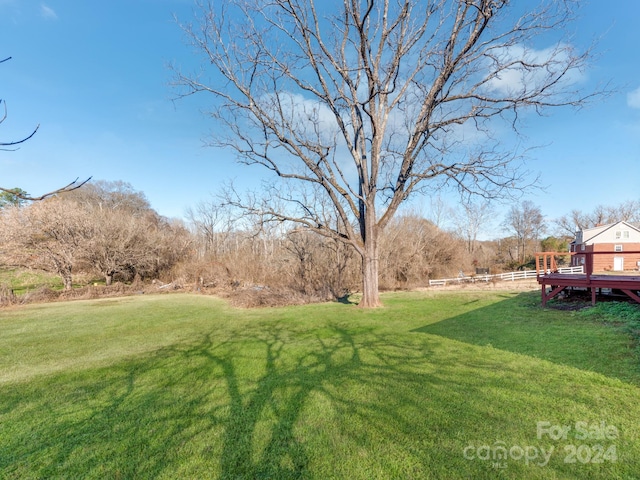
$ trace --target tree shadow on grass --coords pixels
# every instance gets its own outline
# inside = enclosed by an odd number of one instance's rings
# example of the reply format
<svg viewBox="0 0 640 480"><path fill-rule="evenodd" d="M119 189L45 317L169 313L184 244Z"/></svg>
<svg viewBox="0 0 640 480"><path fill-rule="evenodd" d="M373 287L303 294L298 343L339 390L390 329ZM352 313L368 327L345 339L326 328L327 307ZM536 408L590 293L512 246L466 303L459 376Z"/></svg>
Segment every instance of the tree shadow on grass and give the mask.
<svg viewBox="0 0 640 480"><path fill-rule="evenodd" d="M501 353L495 350L480 358L474 348L466 346L450 348L449 343L436 336L380 333L378 329L330 322L322 329L310 329L284 322L256 323L223 335L212 331L188 343L177 344L108 368L53 376L23 384L4 385L0 392L0 400L12 407L4 410L0 435L0 476L7 478L278 478L483 478L478 472L495 473L489 466L468 461L460 453L470 440L486 441L520 435L519 426L532 420L522 406L543 412L552 394L541 394L548 385L522 381L539 372L538 364L502 363ZM522 479L526 472L516 465L511 472ZM503 392L509 392L507 404Z"/></svg>
<svg viewBox="0 0 640 480"><path fill-rule="evenodd" d="M489 346L510 352L522 354L581 369L591 371L640 385L640 369L635 351L630 350L630 339L622 332L611 327L581 319L570 312L545 309L540 306L539 294L531 292L516 294L505 294L502 301L419 328L413 331L436 335L480 346Z"/></svg>
<svg viewBox="0 0 640 480"><path fill-rule="evenodd" d="M336 301L343 304L348 305L354 305L358 302L353 301L352 298L351 294L346 294L342 296L337 298Z"/></svg>
<svg viewBox="0 0 640 480"><path fill-rule="evenodd" d="M109 368L49 377L29 385L8 385L0 392L5 414L20 417L20 430L0 440L0 472L8 478L37 477L128 478L154 478L167 472L191 478L306 478L314 476L309 471L309 453L305 443L312 429L323 422L322 418L300 418L312 394L323 395L339 409L354 410L354 406L338 394L342 384L373 383L389 369L368 374L359 357L360 348L349 331L339 327L329 327L320 335L310 333L299 346L290 331L272 325L267 328L260 326L235 332L222 340L213 334L204 335L198 342L163 348L152 355ZM30 411L47 418L24 418ZM198 459L184 465L184 456Z"/></svg>

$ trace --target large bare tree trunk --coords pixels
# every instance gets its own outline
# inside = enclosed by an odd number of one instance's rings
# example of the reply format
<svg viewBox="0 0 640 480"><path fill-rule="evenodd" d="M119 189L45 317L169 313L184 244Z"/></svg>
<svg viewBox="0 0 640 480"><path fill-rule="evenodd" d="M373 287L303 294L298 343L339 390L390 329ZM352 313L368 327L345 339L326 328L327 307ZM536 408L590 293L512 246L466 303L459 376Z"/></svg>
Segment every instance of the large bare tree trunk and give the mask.
<svg viewBox="0 0 640 480"><path fill-rule="evenodd" d="M378 288L379 283L378 276L379 269L378 250L377 244L372 245L365 245L364 252L362 258L362 269L363 291L363 296L359 306L364 307L377 307L381 305Z"/></svg>
<svg viewBox="0 0 640 480"><path fill-rule="evenodd" d="M365 209L364 205L361 206L363 219L361 223L361 234L363 241L363 246L361 254L362 258L362 272L363 296L359 306L367 308L381 306L378 289L379 283L379 256L378 239L379 229L376 220L375 207L370 204Z"/></svg>

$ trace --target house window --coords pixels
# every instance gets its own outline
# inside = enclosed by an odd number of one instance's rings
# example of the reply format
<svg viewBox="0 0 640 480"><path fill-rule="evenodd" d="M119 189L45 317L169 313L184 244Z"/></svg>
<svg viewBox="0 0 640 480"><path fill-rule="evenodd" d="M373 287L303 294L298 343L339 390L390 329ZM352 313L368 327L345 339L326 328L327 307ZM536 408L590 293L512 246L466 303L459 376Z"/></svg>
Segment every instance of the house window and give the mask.
<svg viewBox="0 0 640 480"><path fill-rule="evenodd" d="M623 250L623 246L621 245L615 245L614 247L614 251L617 252L622 252Z"/></svg>
<svg viewBox="0 0 640 480"><path fill-rule="evenodd" d="M616 231L615 234L615 238L618 239L628 239L630 238L630 234L628 230L626 231Z"/></svg>
<svg viewBox="0 0 640 480"><path fill-rule="evenodd" d="M629 231L623 231L623 237L624 239L628 239L630 235Z"/></svg>
<svg viewBox="0 0 640 480"><path fill-rule="evenodd" d="M585 249L585 245L583 244L581 244L581 251L584 251Z"/></svg>

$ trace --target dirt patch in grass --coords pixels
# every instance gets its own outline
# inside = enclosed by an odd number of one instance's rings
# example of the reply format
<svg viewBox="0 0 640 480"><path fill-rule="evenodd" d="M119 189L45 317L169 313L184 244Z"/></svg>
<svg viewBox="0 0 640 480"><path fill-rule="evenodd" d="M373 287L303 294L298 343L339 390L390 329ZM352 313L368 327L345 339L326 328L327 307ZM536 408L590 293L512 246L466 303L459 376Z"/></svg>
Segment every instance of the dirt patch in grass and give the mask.
<svg viewBox="0 0 640 480"><path fill-rule="evenodd" d="M509 290L510 291L529 291L541 288L535 279L525 279L527 280L507 281L487 281L452 283L442 286L432 286L423 288L418 290L423 290L436 291L440 290L449 291L453 290L472 291L478 290L483 291Z"/></svg>

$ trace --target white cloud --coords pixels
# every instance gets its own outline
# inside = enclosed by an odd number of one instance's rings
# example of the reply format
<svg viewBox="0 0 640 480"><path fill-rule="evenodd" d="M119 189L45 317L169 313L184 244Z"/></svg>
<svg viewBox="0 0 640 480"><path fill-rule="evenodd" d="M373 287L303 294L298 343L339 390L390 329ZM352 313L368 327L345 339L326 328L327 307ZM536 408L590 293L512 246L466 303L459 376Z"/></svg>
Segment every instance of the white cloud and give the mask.
<svg viewBox="0 0 640 480"><path fill-rule="evenodd" d="M640 109L640 87L639 87L634 90L628 93L627 96L627 105L632 108L636 109Z"/></svg>
<svg viewBox="0 0 640 480"><path fill-rule="evenodd" d="M55 20L59 19L55 11L51 8L43 3L43 4L40 5L40 10L41 16L47 19Z"/></svg>
<svg viewBox="0 0 640 480"><path fill-rule="evenodd" d="M494 59L488 67L491 77L487 83L490 91L506 94L520 93L533 90L546 83L551 78L559 74L571 62L571 46L563 44L559 44L552 47L540 50L528 48L518 45L497 49L492 52ZM562 85L574 84L582 80L585 75L577 68L569 68L561 81ZM538 65L534 68L526 68L518 63L523 61L531 65Z"/></svg>

